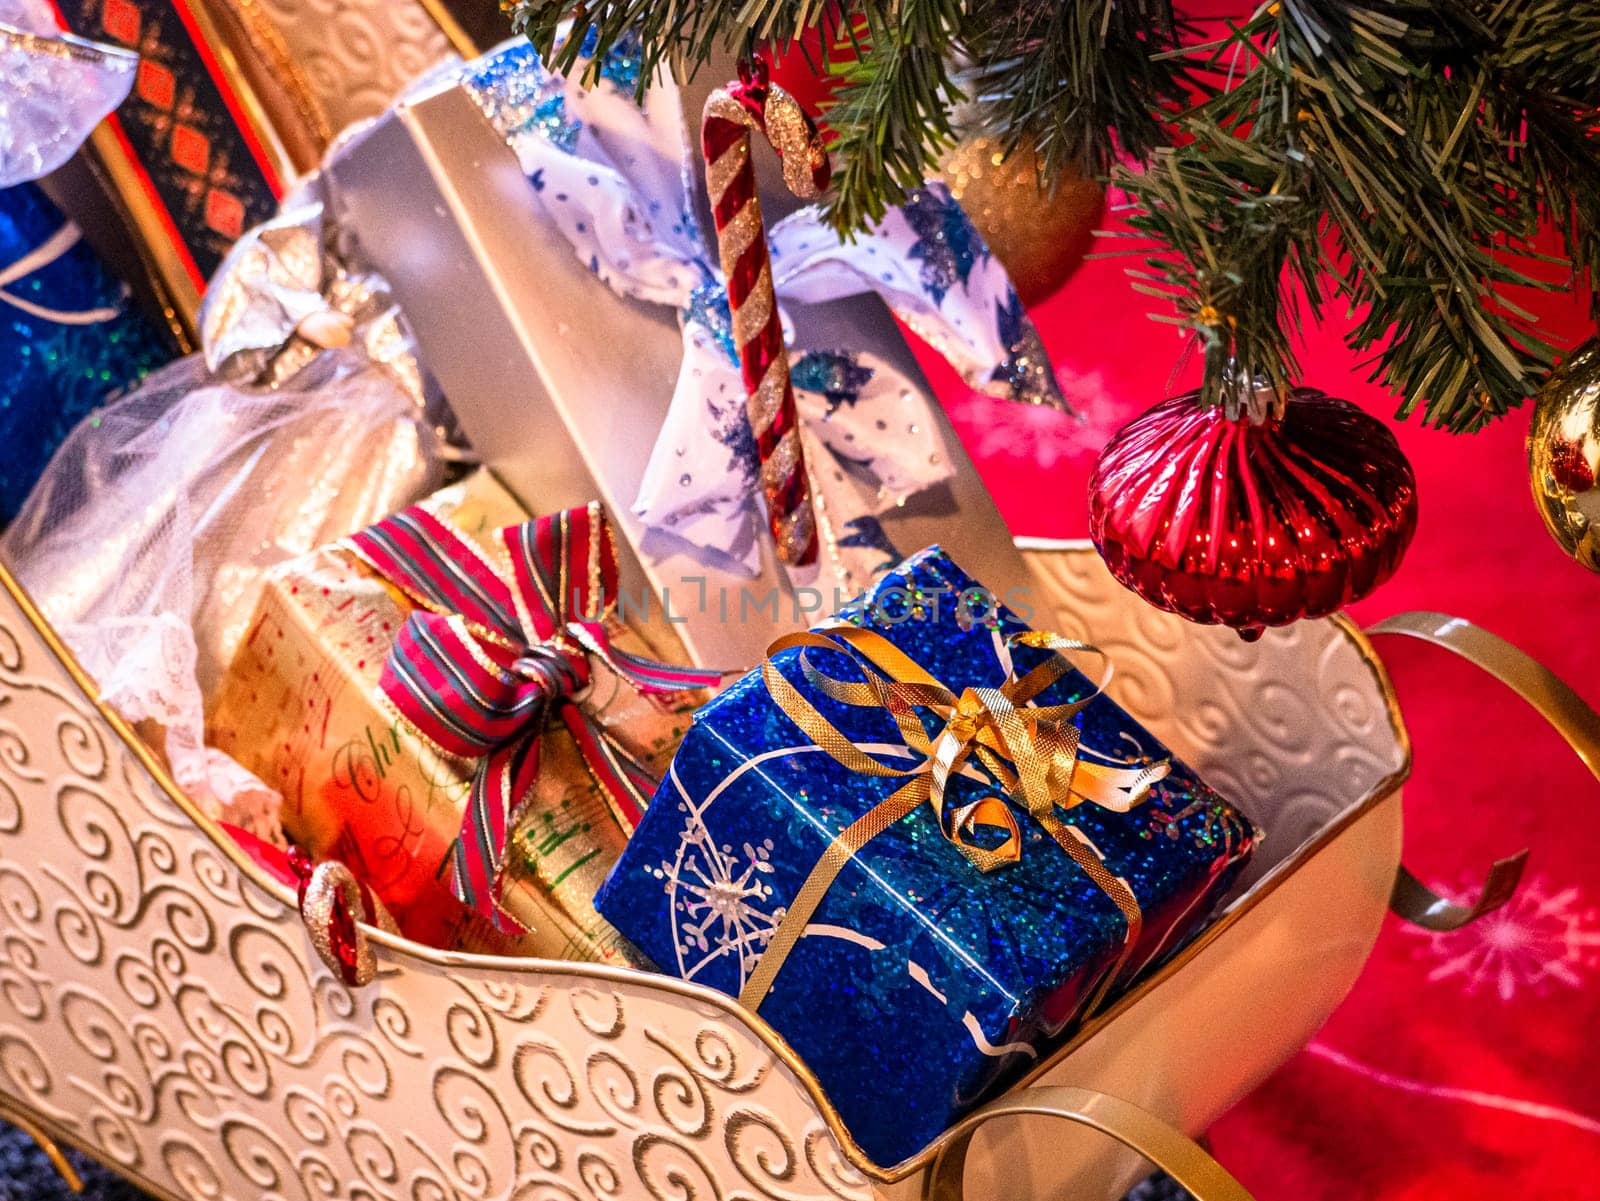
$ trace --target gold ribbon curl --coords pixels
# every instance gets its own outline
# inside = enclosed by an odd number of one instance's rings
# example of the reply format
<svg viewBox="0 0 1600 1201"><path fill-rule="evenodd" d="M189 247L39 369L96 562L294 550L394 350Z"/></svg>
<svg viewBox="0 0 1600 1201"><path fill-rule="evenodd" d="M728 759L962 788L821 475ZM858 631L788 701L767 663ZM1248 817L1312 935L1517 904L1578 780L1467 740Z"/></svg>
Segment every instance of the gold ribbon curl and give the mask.
<svg viewBox="0 0 1600 1201"><path fill-rule="evenodd" d="M1036 821L1118 907L1128 923L1122 950L1089 1001L1086 1012L1095 1008L1118 976L1142 929L1142 910L1128 883L1111 872L1085 837L1061 820L1058 811L1088 802L1122 813L1144 801L1150 787L1168 775L1170 763L1123 769L1079 759L1080 732L1072 722L1109 685L1112 665L1102 650L1090 644L1042 630L1008 635L1005 644L1057 652L1020 678L1012 670L998 687L967 687L958 695L880 633L850 625L786 636L771 643L761 671L771 699L815 745L853 773L907 781L835 837L792 902L739 996L748 1010L759 1010L775 979L837 875L866 844L926 803L931 805L942 834L981 872L990 872L1022 858L1021 831L1010 803L992 794L960 807L947 806L948 783L973 759L988 771L1007 797ZM798 648L800 665L809 685L838 703L889 712L906 747L922 759L910 769L887 766L838 731L774 665L773 655ZM1062 704L1036 706L1030 703L1071 669L1065 652L1093 653L1104 662L1101 680L1088 696ZM860 682L839 681L816 668L806 655L811 648L851 654L866 678ZM1000 846L987 848L976 836L981 829L1004 833ZM930 738L918 710L928 711L945 724Z"/></svg>

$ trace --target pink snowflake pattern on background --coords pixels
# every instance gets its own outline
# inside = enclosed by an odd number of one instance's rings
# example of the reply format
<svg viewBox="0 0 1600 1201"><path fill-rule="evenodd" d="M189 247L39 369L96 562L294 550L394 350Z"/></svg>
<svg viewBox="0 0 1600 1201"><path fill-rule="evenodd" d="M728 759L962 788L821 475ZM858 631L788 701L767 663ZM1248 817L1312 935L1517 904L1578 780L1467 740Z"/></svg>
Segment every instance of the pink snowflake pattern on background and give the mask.
<svg viewBox="0 0 1600 1201"><path fill-rule="evenodd" d="M1007 456L1031 461L1039 467L1047 470L1061 463L1093 458L1129 415L1111 392L1101 371L1080 372L1064 367L1057 367L1057 381L1073 413L975 393L947 407L972 455L978 461Z"/></svg>
<svg viewBox="0 0 1600 1201"><path fill-rule="evenodd" d="M1428 940L1417 954L1437 961L1428 974L1429 983L1455 979L1469 996L1493 988L1501 1001L1509 1001L1521 990L1543 996L1559 988L1583 988L1586 976L1600 966L1600 908L1585 905L1583 894L1577 886L1554 889L1542 878L1524 879L1516 895L1503 907L1456 932L1434 933L1406 925L1407 932ZM1477 884L1455 889L1435 887L1436 891L1457 901L1469 901Z"/></svg>

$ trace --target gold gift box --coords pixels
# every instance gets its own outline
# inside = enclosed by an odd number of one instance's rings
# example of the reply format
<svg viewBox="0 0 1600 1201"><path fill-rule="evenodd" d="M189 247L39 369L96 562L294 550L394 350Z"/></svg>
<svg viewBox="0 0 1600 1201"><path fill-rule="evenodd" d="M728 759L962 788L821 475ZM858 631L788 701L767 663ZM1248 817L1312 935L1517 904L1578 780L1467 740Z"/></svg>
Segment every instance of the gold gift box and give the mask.
<svg viewBox="0 0 1600 1201"><path fill-rule="evenodd" d="M214 700L208 723L210 741L282 793L285 830L314 857L343 860L383 899L408 937L447 948L609 962L628 958L620 936L594 912L591 899L627 841L625 832L566 728L555 722L542 734L538 780L513 816L500 907L528 931L509 938L456 901L449 888L449 854L459 829L476 764L433 747L399 717L379 689L385 658L414 604L348 550L334 544L282 565L270 575L250 626ZM615 676L599 672L582 704L591 718L654 774L663 772L685 729L698 693L664 698L640 693ZM422 506L494 555L492 534L529 519L525 510L487 471L481 471L425 500ZM613 641L622 650L655 658L653 649L636 630L612 618Z"/></svg>

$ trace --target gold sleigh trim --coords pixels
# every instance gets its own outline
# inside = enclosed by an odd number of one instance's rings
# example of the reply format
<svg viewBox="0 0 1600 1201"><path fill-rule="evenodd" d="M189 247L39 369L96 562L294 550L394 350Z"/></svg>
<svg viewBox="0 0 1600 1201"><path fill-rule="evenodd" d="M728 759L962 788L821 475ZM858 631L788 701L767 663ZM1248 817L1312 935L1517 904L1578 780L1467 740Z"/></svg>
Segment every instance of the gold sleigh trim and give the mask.
<svg viewBox="0 0 1600 1201"><path fill-rule="evenodd" d="M773 1028L720 992L665 976L647 976L631 969L559 961L507 958L435 950L371 927L365 927L371 945L382 948L381 957L401 967L412 964L564 978L581 983L599 982L648 987L713 1009L753 1034L804 1089L847 1162L871 1180L889 1184L909 1178L935 1161L961 1135L949 1131L912 1158L888 1167L875 1163L854 1141L814 1075ZM1391 682L1366 636L1343 614L1332 619L1340 634L1357 650L1383 696L1390 728L1402 752L1401 764L1291 856L1273 869L1180 953L1083 1026L1014 1087L1024 1088L1062 1061L1132 1005L1184 967L1265 900L1296 871L1400 786L1411 770L1411 747ZM128 751L169 798L247 880L290 912L297 908L293 891L269 875L183 793L162 761L119 714L103 701L96 686L5 566L0 563L0 581L47 649ZM41 1127L96 1158L104 1158L42 1115L23 1112ZM1087 553L1093 549L1084 541L1048 543L1055 551ZM165 1192L148 1181L138 1182L152 1192ZM128 1176L126 1165L112 1165L113 1170Z"/></svg>

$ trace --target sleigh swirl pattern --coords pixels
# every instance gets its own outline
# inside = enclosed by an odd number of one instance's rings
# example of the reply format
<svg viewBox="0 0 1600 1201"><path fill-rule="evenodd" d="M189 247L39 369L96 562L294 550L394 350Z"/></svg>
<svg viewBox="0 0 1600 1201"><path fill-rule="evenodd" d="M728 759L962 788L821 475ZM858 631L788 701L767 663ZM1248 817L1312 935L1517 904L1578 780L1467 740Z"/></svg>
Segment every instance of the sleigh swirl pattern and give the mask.
<svg viewBox="0 0 1600 1201"><path fill-rule="evenodd" d="M495 960L427 951L375 932L379 974L371 986L351 992L316 959L287 889L273 883L181 798L135 736L101 709L40 618L0 570L0 739L0 1109L96 1156L160 1197L248 1201L264 1196L371 1201L513 1198L517 1201L860 1201L914 1196L927 1155L903 1165L874 1165L852 1144L806 1070L773 1034L726 998L690 984L594 965ZM1382 671L1347 624L1312 623L1248 646L1143 610L1115 585L1088 549L1055 545L1031 550L1041 614L1067 633L1091 632L1119 661L1115 698L1274 830L1262 885L1160 974L1163 1005L1141 988L1029 1072L1028 1083L1089 1082L1179 1121L1203 1124L1294 1050L1299 1028L1218 1070L1206 1046L1190 1039L1187 1093L1163 1088L1147 1069L1185 1010L1239 1007L1263 995L1313 1029L1349 987L1377 932L1399 850L1396 786L1407 764L1403 736ZM1117 1195L1141 1168L1137 1157L1022 1121L973 1161L995 1196L1058 1192L1065 1172L1090 1195ZM1314 976L1242 969L1263 929L1297 947L1324 938L1328 897L1337 894L1349 920ZM1301 855L1336 841L1339 847L1301 866ZM1259 717L1277 707L1294 721Z"/></svg>
<svg viewBox="0 0 1600 1201"><path fill-rule="evenodd" d="M120 741L17 612L0 614L0 1109L13 1107L161 1195L201 1198L293 1197L598 1199L631 1197L858 1201L869 1193L792 1077L763 1043L714 1007L623 981L573 972L461 970L386 956L374 987L349 991L314 958L293 907L250 880Z"/></svg>

